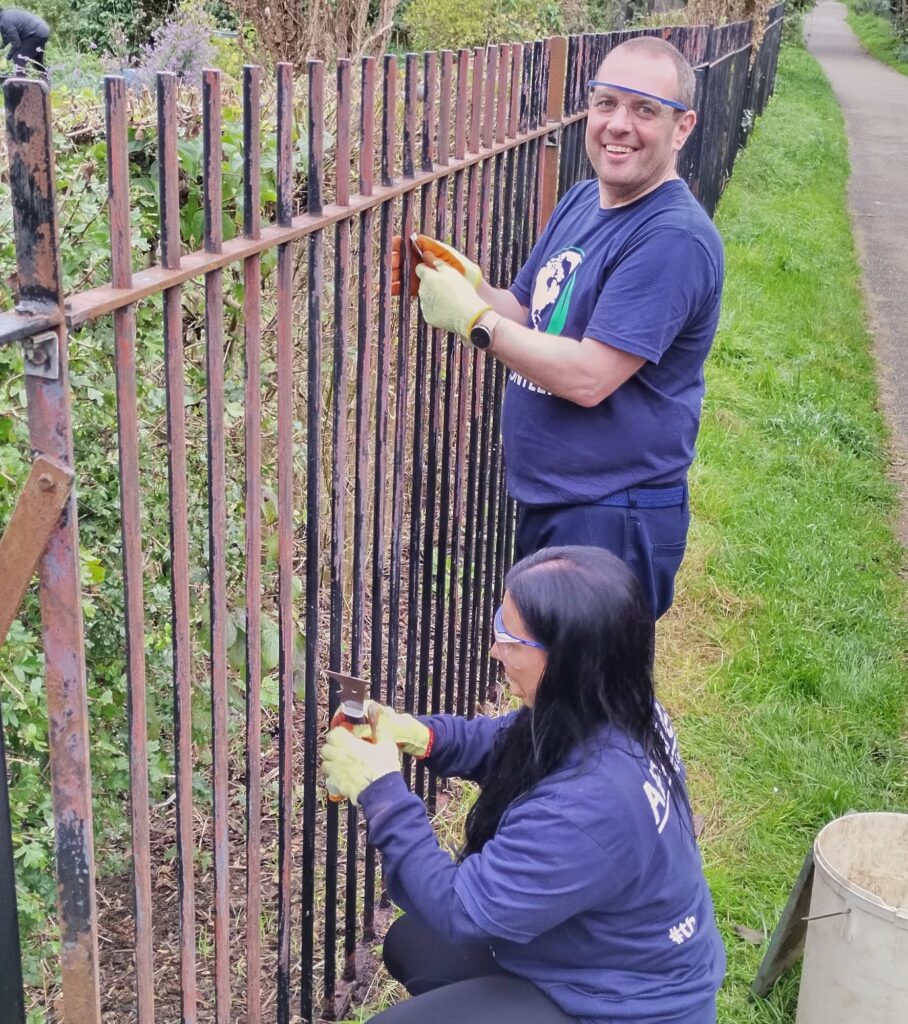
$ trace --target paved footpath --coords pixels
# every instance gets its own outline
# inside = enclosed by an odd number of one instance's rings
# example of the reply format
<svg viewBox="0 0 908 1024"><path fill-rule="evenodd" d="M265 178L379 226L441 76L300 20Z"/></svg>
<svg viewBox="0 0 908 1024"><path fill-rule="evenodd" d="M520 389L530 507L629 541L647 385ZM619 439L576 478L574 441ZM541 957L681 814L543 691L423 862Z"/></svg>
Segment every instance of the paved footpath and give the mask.
<svg viewBox="0 0 908 1024"><path fill-rule="evenodd" d="M845 20L846 9L843 3L823 2L804 18L804 30L809 52L819 61L844 112L852 172L848 194L878 366L883 406L892 430L894 472L901 484L903 499L898 535L908 547L908 78L866 54Z"/></svg>

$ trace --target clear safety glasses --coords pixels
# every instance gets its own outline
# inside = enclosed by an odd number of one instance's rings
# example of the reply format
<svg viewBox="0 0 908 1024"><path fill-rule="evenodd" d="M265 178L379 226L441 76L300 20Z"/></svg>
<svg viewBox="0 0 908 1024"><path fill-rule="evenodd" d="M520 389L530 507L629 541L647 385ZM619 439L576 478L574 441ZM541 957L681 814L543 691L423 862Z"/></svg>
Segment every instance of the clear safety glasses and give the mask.
<svg viewBox="0 0 908 1024"><path fill-rule="evenodd" d="M644 124L657 121L669 110L685 111L689 109L685 104L641 91L611 83L590 80L588 84L589 94L589 109L601 115L612 116L616 113L619 107L624 107L626 115L631 122L638 124Z"/></svg>
<svg viewBox="0 0 908 1024"><path fill-rule="evenodd" d="M500 645L505 644L519 644L538 649L545 650L545 646L538 642L517 637L507 631L504 626L503 621L503 610L501 605L495 613L493 628L495 642Z"/></svg>

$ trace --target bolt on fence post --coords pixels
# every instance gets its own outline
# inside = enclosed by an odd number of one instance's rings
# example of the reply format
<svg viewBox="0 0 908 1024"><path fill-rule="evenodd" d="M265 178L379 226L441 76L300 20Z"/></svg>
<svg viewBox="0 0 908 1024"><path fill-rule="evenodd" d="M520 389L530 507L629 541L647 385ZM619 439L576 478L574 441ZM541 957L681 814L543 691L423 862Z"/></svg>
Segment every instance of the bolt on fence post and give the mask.
<svg viewBox="0 0 908 1024"><path fill-rule="evenodd" d="M60 921L63 1017L84 1024L100 1023L97 922L86 681L76 502L72 493L40 561L40 596L48 708L50 763L55 829L56 880ZM49 88L43 82L13 78L4 83L6 122L18 273L22 301L63 308L58 227L56 215ZM25 375L30 441L32 450L73 466L73 449L66 328L57 326L59 365L56 376Z"/></svg>

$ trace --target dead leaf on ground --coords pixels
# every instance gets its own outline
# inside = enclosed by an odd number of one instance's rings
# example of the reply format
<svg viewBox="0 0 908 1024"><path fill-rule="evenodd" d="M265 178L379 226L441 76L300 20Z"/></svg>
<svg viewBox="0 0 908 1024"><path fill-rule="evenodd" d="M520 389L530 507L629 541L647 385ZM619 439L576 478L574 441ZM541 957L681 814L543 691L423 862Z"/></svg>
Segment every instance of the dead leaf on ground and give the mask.
<svg viewBox="0 0 908 1024"><path fill-rule="evenodd" d="M747 942L758 945L762 944L766 939L765 931L753 929L742 925L735 924L732 930L738 937Z"/></svg>

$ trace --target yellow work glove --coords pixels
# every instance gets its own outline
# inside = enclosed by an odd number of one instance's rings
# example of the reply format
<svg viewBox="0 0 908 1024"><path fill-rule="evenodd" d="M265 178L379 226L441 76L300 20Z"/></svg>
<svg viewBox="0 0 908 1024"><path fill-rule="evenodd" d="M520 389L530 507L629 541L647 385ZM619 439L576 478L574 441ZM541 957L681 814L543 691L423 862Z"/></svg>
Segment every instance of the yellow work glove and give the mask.
<svg viewBox="0 0 908 1024"><path fill-rule="evenodd" d="M435 258L435 262L441 261L459 272L474 288L478 288L483 280L482 272L479 266L457 250L445 243L425 235L417 235L416 243L423 254L429 253ZM427 264L432 265L430 261L426 260Z"/></svg>
<svg viewBox="0 0 908 1024"><path fill-rule="evenodd" d="M461 273L474 287L478 288L483 279L480 267L472 261L452 247L429 236L419 235L415 237L419 251L410 246L410 270L409 293L411 299L417 297L419 290L419 280L415 273L415 268L423 260L428 267L444 263ZM401 235L394 235L391 241L391 294L396 297L402 291L401 268L403 257L404 241Z"/></svg>
<svg viewBox="0 0 908 1024"><path fill-rule="evenodd" d="M400 770L399 753L394 739L393 728L386 713L380 713L375 721L374 740L360 739L344 728L335 728L330 730L321 752L322 766L329 795L340 796L355 802L366 787L378 779Z"/></svg>
<svg viewBox="0 0 908 1024"><path fill-rule="evenodd" d="M411 714L397 712L392 708L369 699L364 702L364 711L369 723L377 721L380 716L386 716L391 728L394 740L400 752L419 758L424 758L430 752L434 737L431 729L419 721ZM371 739L374 727L370 724L361 724L346 727L355 737ZM331 720L331 728L342 725L345 720L343 712L339 709Z"/></svg>
<svg viewBox="0 0 908 1024"><path fill-rule="evenodd" d="M470 331L484 312L492 310L492 306L479 296L474 287L459 273L446 264L430 268L423 263L415 269L421 283L419 295L420 305L423 317L432 326L459 334L463 340L469 342Z"/></svg>

